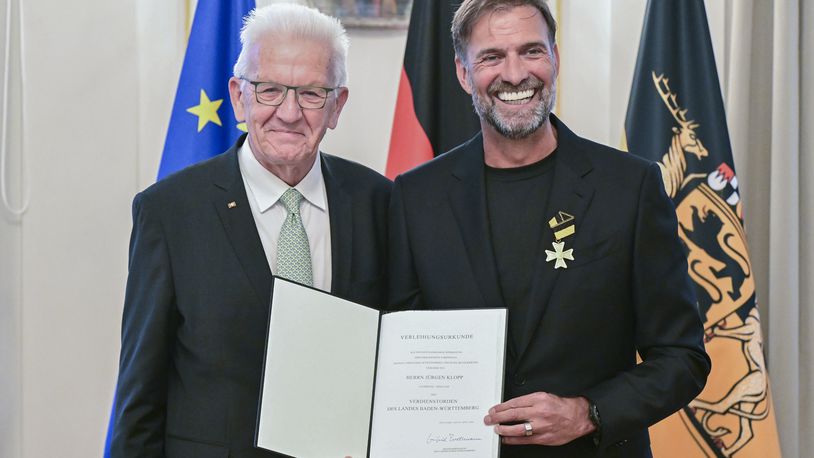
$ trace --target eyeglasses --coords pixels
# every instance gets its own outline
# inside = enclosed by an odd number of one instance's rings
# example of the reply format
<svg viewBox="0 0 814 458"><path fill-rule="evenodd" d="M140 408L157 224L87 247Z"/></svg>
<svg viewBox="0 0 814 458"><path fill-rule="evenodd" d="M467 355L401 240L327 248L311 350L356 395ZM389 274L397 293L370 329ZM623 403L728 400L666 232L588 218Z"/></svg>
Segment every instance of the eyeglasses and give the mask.
<svg viewBox="0 0 814 458"><path fill-rule="evenodd" d="M241 77L240 79L254 86L255 93L257 102L264 105L273 106L278 106L282 104L290 90L294 91L298 105L304 109L319 109L324 108L328 94L338 88L330 88L314 86L290 86L273 82L269 82L251 81Z"/></svg>

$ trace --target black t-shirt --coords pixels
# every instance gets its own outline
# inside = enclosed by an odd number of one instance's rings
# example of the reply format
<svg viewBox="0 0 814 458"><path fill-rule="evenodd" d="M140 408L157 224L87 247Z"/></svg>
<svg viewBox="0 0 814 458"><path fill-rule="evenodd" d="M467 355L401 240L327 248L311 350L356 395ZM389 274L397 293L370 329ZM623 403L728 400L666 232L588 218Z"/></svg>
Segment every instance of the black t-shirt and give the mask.
<svg viewBox="0 0 814 458"><path fill-rule="evenodd" d="M534 269L541 238L546 228L544 214L553 179L553 170L556 158L556 150L539 162L516 168L499 168L485 167L486 189L486 196L491 238L503 300L509 311L509 336L516 349L524 332L532 289Z"/></svg>

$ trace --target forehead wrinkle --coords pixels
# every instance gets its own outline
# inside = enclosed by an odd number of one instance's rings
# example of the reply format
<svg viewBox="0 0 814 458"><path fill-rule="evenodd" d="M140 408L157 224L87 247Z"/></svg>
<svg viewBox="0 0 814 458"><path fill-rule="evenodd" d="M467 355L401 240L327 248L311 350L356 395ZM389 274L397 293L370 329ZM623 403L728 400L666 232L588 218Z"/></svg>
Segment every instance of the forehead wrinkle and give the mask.
<svg viewBox="0 0 814 458"><path fill-rule="evenodd" d="M258 80L265 81L271 81L284 84L291 84L291 81L284 81L280 79L298 79L310 74L309 81L299 84L323 86L331 83L334 78L332 71L332 57L318 40L293 41L290 37L282 40L279 45L266 42L259 42L253 45L249 55L249 70L253 72Z"/></svg>
<svg viewBox="0 0 814 458"><path fill-rule="evenodd" d="M509 29L508 20L506 15L510 12L523 8L519 6L513 7L499 7L489 12L487 20L488 22L488 30L491 35L495 35L495 30L503 29L504 31L501 35L509 35L518 32L513 28ZM541 13L535 8L531 8L530 14L517 17L516 19L521 21L532 20ZM498 24L502 21L505 24Z"/></svg>
<svg viewBox="0 0 814 458"><path fill-rule="evenodd" d="M547 47L548 45L546 41L541 41L537 40L535 41L531 41L517 45L516 48L522 50L528 49L537 46ZM479 57L483 55L498 52L502 53L506 51L507 48L501 48L492 46L494 47L485 48L480 50L476 53L475 57Z"/></svg>

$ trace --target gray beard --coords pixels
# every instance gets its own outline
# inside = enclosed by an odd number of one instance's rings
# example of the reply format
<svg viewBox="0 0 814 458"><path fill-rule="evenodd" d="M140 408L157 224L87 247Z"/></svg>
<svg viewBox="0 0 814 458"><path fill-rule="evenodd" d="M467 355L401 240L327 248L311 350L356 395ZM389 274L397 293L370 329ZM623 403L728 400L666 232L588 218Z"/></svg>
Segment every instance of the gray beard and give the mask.
<svg viewBox="0 0 814 458"><path fill-rule="evenodd" d="M555 90L553 85L540 89L540 99L532 109L530 113L525 113L513 118L507 118L496 109L496 102L482 99L476 91L472 92L473 105L478 116L489 123L504 137L515 140L526 138L536 132L548 119L555 102ZM474 86L470 80L470 86Z"/></svg>

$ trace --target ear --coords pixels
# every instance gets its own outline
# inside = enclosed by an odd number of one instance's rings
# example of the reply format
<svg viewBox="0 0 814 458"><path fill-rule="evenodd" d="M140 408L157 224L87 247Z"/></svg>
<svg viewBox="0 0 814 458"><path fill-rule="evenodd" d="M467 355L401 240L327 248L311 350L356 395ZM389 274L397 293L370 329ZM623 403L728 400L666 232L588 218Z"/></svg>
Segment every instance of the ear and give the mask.
<svg viewBox="0 0 814 458"><path fill-rule="evenodd" d="M560 62L559 54L558 45L555 43L553 47L553 51L554 61L555 71L556 75L558 75Z"/></svg>
<svg viewBox="0 0 814 458"><path fill-rule="evenodd" d="M338 123L339 116L344 106L348 99L349 91L347 87L341 87L336 89L336 97L332 111L330 115L328 126L331 129L335 129Z"/></svg>
<svg viewBox="0 0 814 458"><path fill-rule="evenodd" d="M469 83L468 72L469 71L464 63L462 62L460 58L456 56L455 58L456 72L459 83L466 92L471 95L472 93L472 89Z"/></svg>
<svg viewBox="0 0 814 458"><path fill-rule="evenodd" d="M241 80L233 76L230 79L228 84L231 104L237 121L240 122L244 122L245 120L244 106L241 99L242 93L241 84Z"/></svg>

